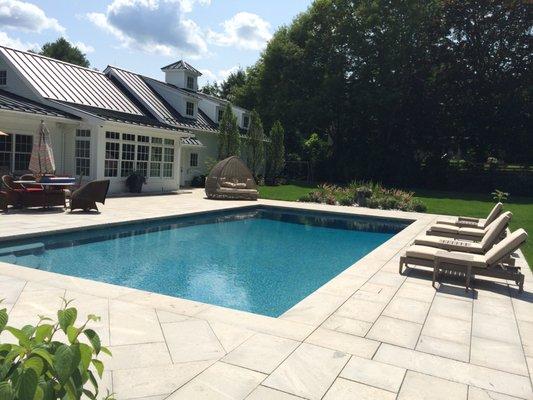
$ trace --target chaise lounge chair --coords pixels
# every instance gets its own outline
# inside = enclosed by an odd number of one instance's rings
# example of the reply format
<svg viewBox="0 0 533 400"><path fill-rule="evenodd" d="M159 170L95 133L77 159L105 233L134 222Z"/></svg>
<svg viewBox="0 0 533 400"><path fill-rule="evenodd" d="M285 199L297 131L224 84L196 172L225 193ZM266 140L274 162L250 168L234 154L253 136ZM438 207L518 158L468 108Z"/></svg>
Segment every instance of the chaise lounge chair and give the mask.
<svg viewBox="0 0 533 400"><path fill-rule="evenodd" d="M484 254L498 242L500 238L504 237L507 226L512 216L512 212L505 212L498 217L494 222L490 224L480 242L476 242L461 240L454 238L444 238L436 236L429 236L427 235L415 238L414 244L438 248L451 251L456 251L479 254Z"/></svg>
<svg viewBox="0 0 533 400"><path fill-rule="evenodd" d="M427 235L445 237L458 239L463 240L481 241L495 221L494 220L483 229L465 226L463 227L453 225L441 224L435 224L431 226L426 232Z"/></svg>
<svg viewBox="0 0 533 400"><path fill-rule="evenodd" d="M458 227L468 227L480 229L484 229L498 217L502 213L503 209L503 204L499 201L493 208L488 215L486 219L481 219L461 216L453 218L438 219L435 224L442 225L452 225Z"/></svg>
<svg viewBox="0 0 533 400"><path fill-rule="evenodd" d="M466 277L466 290L470 285L470 280L476 275L505 279L514 281L519 287L519 292L523 291L524 276L520 271L519 267L510 266L505 264L504 260L508 259L518 248L526 242L528 236L525 230L518 229L493 247L484 255L473 254L455 251L447 251L437 248L418 245L413 245L408 248L403 256L400 258L399 269L400 274L402 274L403 266L408 266L409 264L423 266L433 268L433 286L438 277L440 270L451 270L465 273Z"/></svg>
<svg viewBox="0 0 533 400"><path fill-rule="evenodd" d="M85 211L88 211L92 209L99 211L96 202L104 204L109 187L110 181L108 180L101 180L97 181L93 181L86 184L72 193L70 204L70 210L81 209Z"/></svg>

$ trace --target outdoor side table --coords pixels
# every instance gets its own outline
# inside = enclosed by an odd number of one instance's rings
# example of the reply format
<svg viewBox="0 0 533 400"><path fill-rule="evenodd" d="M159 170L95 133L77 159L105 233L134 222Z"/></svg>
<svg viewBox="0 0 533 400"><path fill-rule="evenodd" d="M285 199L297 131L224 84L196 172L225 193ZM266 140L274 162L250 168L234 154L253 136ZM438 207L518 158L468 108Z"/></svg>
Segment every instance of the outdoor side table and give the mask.
<svg viewBox="0 0 533 400"><path fill-rule="evenodd" d="M446 251L438 251L435 256L432 285L435 286L435 282L438 278L440 271L447 271L464 272L466 276L465 288L466 292L470 286L472 267L472 262L474 259L473 255L469 254L459 254Z"/></svg>

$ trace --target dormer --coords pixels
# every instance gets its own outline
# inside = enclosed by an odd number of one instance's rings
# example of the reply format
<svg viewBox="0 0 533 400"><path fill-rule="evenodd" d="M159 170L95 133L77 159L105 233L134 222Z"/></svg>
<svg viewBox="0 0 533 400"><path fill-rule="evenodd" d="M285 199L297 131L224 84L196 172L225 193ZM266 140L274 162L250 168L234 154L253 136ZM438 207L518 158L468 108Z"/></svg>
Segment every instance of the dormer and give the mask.
<svg viewBox="0 0 533 400"><path fill-rule="evenodd" d="M198 77L202 75L199 71L183 60L179 60L160 69L165 73L165 82L173 85L180 88L193 91L198 91Z"/></svg>

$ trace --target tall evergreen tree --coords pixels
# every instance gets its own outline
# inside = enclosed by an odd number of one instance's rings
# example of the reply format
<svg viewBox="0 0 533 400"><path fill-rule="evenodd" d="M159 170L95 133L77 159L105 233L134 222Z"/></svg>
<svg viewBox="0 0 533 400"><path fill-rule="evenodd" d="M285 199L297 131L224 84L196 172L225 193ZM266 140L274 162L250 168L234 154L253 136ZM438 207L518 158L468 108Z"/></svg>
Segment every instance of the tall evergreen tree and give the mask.
<svg viewBox="0 0 533 400"><path fill-rule="evenodd" d="M267 169L267 180L273 184L283 171L285 164L285 153L284 136L285 136L283 127L279 121L276 121L271 128L269 136L270 141L268 144Z"/></svg>
<svg viewBox="0 0 533 400"><path fill-rule="evenodd" d="M88 68L90 64L84 53L77 47L68 42L65 38L61 37L54 42L49 42L44 44L39 54L52 58L63 61L82 66Z"/></svg>
<svg viewBox="0 0 533 400"><path fill-rule="evenodd" d="M248 165L256 179L260 172L265 158L264 141L265 140L263 126L261 119L257 111L253 110L251 116L250 126L248 132Z"/></svg>
<svg viewBox="0 0 533 400"><path fill-rule="evenodd" d="M240 154L240 134L237 122L237 118L233 113L231 104L229 102L224 109L222 118L219 124L219 139L218 156L220 160L230 156Z"/></svg>

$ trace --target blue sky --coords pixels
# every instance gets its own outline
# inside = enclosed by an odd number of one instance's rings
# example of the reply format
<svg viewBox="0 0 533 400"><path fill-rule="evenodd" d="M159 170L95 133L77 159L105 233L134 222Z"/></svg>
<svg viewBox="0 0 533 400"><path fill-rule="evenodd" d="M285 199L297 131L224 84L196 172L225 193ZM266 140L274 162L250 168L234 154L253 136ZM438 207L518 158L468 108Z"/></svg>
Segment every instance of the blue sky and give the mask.
<svg viewBox="0 0 533 400"><path fill-rule="evenodd" d="M257 60L266 42L279 26L290 23L297 14L307 9L312 0L95 0L91 1L83 0L0 0L0 44L22 49L35 48L62 35L85 51L92 66L101 70L109 64L118 66L156 78L162 78L160 67L182 58L204 72L201 82L223 79L230 71L251 65Z"/></svg>

